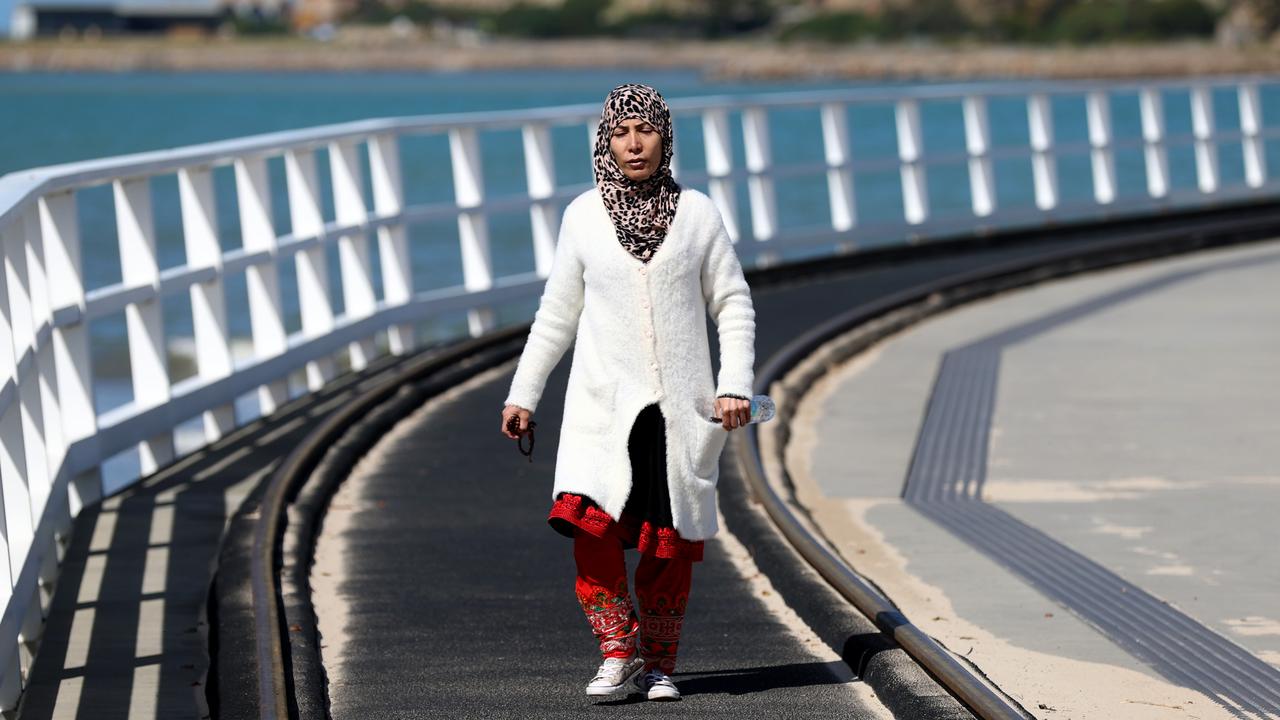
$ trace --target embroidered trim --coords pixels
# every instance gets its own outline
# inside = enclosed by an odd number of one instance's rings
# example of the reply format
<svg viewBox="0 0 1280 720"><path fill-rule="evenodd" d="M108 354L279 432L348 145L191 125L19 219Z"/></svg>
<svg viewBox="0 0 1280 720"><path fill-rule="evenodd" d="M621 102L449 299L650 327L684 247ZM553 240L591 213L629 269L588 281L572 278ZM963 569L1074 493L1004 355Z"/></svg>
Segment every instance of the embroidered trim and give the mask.
<svg viewBox="0 0 1280 720"><path fill-rule="evenodd" d="M608 591L601 587L588 585L581 580L577 583L576 592L579 602L600 645L601 652L604 657L631 657L635 652L637 634L640 626L631 599L624 575L612 591Z"/></svg>
<svg viewBox="0 0 1280 720"><path fill-rule="evenodd" d="M701 560L703 555L703 543L686 541L672 528L658 527L645 520L634 532L635 544L641 555L653 555L663 559L685 558L695 561Z"/></svg>
<svg viewBox="0 0 1280 720"><path fill-rule="evenodd" d="M572 537L572 529L552 521L557 520L582 529L596 537L606 537L615 521L590 499L580 495L569 493L562 493L557 499L549 513L548 522L562 534Z"/></svg>
<svg viewBox="0 0 1280 720"><path fill-rule="evenodd" d="M688 597L687 592L672 594L650 590L641 599L638 648L641 656L644 660L646 670L656 667L669 675L674 672Z"/></svg>

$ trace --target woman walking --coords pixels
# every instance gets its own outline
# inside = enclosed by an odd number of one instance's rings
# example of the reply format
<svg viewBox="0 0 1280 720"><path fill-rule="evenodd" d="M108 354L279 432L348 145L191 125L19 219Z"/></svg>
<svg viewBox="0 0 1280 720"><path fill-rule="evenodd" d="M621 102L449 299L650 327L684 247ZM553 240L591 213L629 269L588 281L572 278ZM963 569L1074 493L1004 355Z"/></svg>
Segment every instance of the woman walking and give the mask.
<svg viewBox="0 0 1280 720"><path fill-rule="evenodd" d="M695 562L702 559L704 541L717 533L716 493L720 455L730 431L748 423L754 364L755 314L748 285L718 209L705 193L677 184L669 172L674 145L670 110L660 93L645 84L622 84L610 92L604 104L593 150L594 187L571 200L564 212L552 266L502 413L502 432L518 440L527 430L548 376L572 341L575 345L566 394L548 523L573 541L577 596L599 644L604 661L585 689L589 696L621 691L630 681L651 700L679 700L680 693L671 679ZM719 375L713 383L706 319L708 311L716 323L720 349ZM632 603L623 550L633 548L641 553L634 579L637 603Z"/></svg>

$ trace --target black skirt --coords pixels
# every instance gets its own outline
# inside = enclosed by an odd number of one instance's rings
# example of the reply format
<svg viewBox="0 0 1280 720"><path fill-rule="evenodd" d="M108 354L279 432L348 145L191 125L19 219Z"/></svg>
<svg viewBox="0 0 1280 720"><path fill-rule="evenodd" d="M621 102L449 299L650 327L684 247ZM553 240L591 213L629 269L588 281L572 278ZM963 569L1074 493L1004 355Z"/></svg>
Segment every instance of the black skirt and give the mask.
<svg viewBox="0 0 1280 720"><path fill-rule="evenodd" d="M628 445L632 468L632 488L622 514L629 515L658 527L669 527L673 525L666 469L665 421L658 404L650 404L638 413L629 436Z"/></svg>

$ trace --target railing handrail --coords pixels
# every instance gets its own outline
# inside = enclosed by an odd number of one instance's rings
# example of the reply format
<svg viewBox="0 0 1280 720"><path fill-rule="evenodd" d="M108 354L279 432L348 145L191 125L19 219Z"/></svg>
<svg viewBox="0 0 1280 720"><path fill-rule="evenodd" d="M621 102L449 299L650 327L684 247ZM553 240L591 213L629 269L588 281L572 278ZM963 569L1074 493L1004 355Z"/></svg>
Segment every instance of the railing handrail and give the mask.
<svg viewBox="0 0 1280 720"><path fill-rule="evenodd" d="M279 152L282 148L314 146L337 140L394 132L405 134L441 132L460 125L485 130L518 128L530 123L571 124L598 116L599 105L587 103L522 109L462 112L378 118L266 133L150 151L17 170L0 177L0 224L4 223L19 205L35 194L45 194L121 178L159 174L186 167L221 163L237 157ZM1266 84L1280 82L1280 77L1260 72L1187 79L1153 77L1098 80L1004 81L942 83L937 85L768 92L667 99L673 115L711 109L734 110L761 105L774 108L816 106L827 103L863 104L892 102L905 98L921 100L953 100L976 94L987 97L1024 95L1032 92L1050 95L1071 94L1094 90L1119 91L1184 88L1191 84L1215 88L1237 86L1244 83Z"/></svg>

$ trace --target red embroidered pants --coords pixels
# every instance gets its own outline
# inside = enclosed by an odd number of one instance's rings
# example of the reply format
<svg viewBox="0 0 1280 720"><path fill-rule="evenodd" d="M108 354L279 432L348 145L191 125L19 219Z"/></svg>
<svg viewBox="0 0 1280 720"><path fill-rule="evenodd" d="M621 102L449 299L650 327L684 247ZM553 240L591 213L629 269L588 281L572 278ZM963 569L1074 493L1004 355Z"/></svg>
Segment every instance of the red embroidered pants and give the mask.
<svg viewBox="0 0 1280 720"><path fill-rule="evenodd" d="M692 561L685 557L665 559L646 554L641 556L635 574L635 585L638 608L633 606L628 586L622 541L612 533L600 538L579 529L574 535L574 555L577 567L576 593L605 657L629 658L638 650L645 663L645 670L657 667L669 675L674 671L679 640L691 583Z"/></svg>

